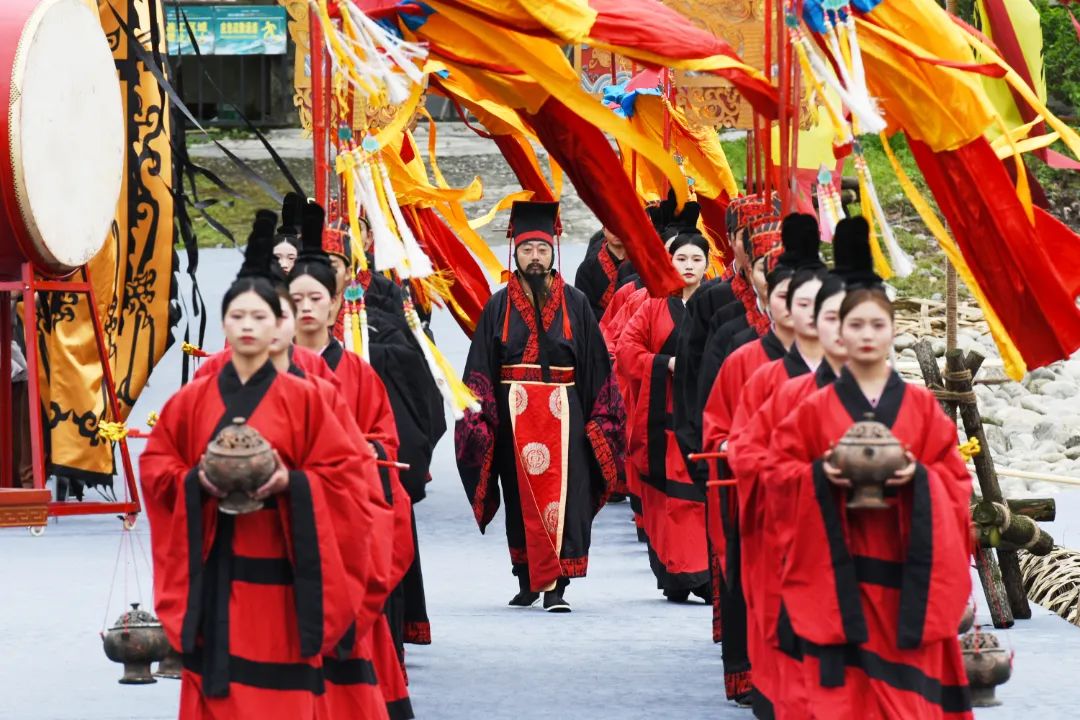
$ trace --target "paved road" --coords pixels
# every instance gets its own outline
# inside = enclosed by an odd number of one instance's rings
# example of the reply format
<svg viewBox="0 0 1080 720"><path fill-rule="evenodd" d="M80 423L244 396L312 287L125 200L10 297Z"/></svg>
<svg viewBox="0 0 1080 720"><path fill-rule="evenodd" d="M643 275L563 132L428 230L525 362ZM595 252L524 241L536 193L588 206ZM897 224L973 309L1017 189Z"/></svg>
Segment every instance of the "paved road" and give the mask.
<svg viewBox="0 0 1080 720"><path fill-rule="evenodd" d="M709 611L703 604L676 606L664 602L655 588L643 547L635 541L627 505L606 507L597 520L589 578L571 584L567 597L575 607L571 615L553 616L538 610L513 610L504 605L515 591L499 518L486 538L477 532L455 472L450 437L439 445L429 497L417 507L434 645L410 649L408 660L414 706L419 718L443 720L662 718L697 719L750 718L749 713L724 703L718 647L709 642ZM144 687L118 686L119 668L105 660L97 632L120 614L124 601L150 601L149 571L141 549L148 549L145 523L139 525L132 540L134 562L121 562L107 608L121 537L118 521L110 518L65 518L37 539L20 530L0 530L0 643L0 719L9 720L162 720L175 717L178 689L172 681ZM1006 635L1008 643L1017 651L1015 680L999 691L1007 706L979 713L979 717L1010 718L1034 711L1043 719L1073 717L1079 695L1075 681L1080 631L1036 608L1037 616ZM214 321L221 296L240 261L234 250L205 251L199 279ZM140 419L159 407L179 383L179 356L175 347L158 369L132 417ZM434 332L456 368L462 367L467 346L461 332L445 316L437 318ZM1080 493L1059 494L1059 516L1080 518ZM564 268L575 268L583 247L565 247ZM206 348L221 347L220 332L213 321Z"/></svg>

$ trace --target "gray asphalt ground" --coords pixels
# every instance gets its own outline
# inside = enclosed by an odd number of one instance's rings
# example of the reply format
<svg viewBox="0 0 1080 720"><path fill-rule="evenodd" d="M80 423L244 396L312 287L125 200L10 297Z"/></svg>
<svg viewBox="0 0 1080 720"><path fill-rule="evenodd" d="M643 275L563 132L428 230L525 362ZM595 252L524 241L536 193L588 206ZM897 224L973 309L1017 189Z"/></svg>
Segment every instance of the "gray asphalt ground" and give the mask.
<svg viewBox="0 0 1080 720"><path fill-rule="evenodd" d="M675 606L664 601L656 590L643 546L636 542L627 504L607 507L597 519L589 577L571 584L567 596L574 608L572 615L549 615L540 610L512 610L505 605L516 590L499 518L486 537L479 535L457 478L450 435L439 445L428 498L416 507L434 645L407 650L412 699L418 717L425 719L715 719L752 717L724 701L719 647L710 642L710 610L702 604ZM23 529L0 530L0 720L163 720L176 717L178 684L170 680L147 686L119 686L120 668L104 658L98 632L120 614L128 601L151 605L147 525L140 521L113 577L122 537L119 520L109 517L72 517L51 523L45 535L34 539ZM1037 607L1035 617L1000 635L1016 654L1014 679L997 692L1005 706L976 713L979 718L1073 718L1080 695L1076 678L1080 665L1080 630ZM216 351L222 344L218 316L221 298L240 263L236 250L204 250L198 277L211 314L205 348ZM139 422L158 409L180 384L179 340L155 371L131 418ZM1058 494L1060 521L1052 527L1060 543L1080 547L1080 492ZM432 323L440 346L460 371L467 351L467 339L444 312ZM585 249L580 243L564 246L563 266L571 277ZM181 294L187 298L188 284L184 275Z"/></svg>

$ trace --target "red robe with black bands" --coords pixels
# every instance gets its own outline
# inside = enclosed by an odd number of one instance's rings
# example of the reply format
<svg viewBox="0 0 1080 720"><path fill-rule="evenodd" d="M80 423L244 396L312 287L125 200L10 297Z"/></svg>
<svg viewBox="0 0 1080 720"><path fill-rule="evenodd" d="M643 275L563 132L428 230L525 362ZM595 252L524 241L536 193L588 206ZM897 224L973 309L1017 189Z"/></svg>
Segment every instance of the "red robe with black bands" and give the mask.
<svg viewBox="0 0 1080 720"><path fill-rule="evenodd" d="M669 591L689 591L706 585L710 579L705 540L705 494L692 481L675 436L672 420L673 382L668 366L676 351L686 310L680 298L648 298L634 315L621 335L617 355L618 365L637 387L629 441L632 461L639 473L644 525L650 548L650 558L660 588Z"/></svg>
<svg viewBox="0 0 1080 720"><path fill-rule="evenodd" d="M844 369L838 381L807 398L776 430L771 458L775 476L769 483L786 488L793 498L792 539L785 557L781 585L783 604L778 632L782 649L803 659L809 707L829 718L971 718L969 693L955 629L970 597L970 476L956 448L957 432L930 391L906 384L894 373L876 407L871 406L848 371ZM867 413L891 428L894 435L915 455L918 465L912 481L894 491L887 510L847 510L847 493L829 482L822 467L828 448Z"/></svg>
<svg viewBox="0 0 1080 720"><path fill-rule="evenodd" d="M386 390L373 368L358 355L345 349L334 338L321 355L339 381L343 400L352 413L359 429L369 440L379 459L397 461L398 437L393 413ZM413 717L405 676L400 637L395 638L385 611L372 628L372 636L375 667L391 720L400 720ZM380 539L384 543L389 539L392 543L392 557L388 595L396 591L413 561L415 549L413 542L411 521L412 515L411 501L400 481L396 470L380 466L379 471L385 501L392 506L394 520L392 536ZM341 682L346 687L351 683Z"/></svg>
<svg viewBox="0 0 1080 720"><path fill-rule="evenodd" d="M354 473L341 471L356 461L356 452L313 385L297 378L277 374L269 362L242 385L231 363L216 377L201 378L182 388L165 406L140 459L140 477L152 533L156 610L172 645L183 653L181 718L320 718L325 716L322 654L333 651L355 622L357 600L333 525L345 521L363 525L361 484ZM236 517L217 512L217 500L202 493L196 468L212 437L235 417L243 417L271 443L291 472L288 490L267 500L265 509Z"/></svg>

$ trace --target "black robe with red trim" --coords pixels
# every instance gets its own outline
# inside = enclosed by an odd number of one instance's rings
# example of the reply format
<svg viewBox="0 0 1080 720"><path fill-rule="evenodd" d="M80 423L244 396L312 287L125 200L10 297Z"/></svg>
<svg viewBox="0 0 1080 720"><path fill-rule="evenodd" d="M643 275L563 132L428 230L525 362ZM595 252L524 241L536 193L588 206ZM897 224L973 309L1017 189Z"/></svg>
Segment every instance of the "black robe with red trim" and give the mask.
<svg viewBox="0 0 1080 720"><path fill-rule="evenodd" d="M680 333L685 324L686 310L681 298L648 298L630 320L621 335L617 352L617 362L637 387L629 441L632 461L638 471L644 530L647 537L651 560L659 588L670 594L705 588L710 580L705 535L705 494L691 479L673 429L672 416L672 375L668 368L678 346Z"/></svg>
<svg viewBox="0 0 1080 720"><path fill-rule="evenodd" d="M598 322L602 319L619 285L619 272L624 264L629 264L629 260L617 258L608 248L607 242L603 241L596 249L596 253L588 253L578 268L575 277L574 286L586 296Z"/></svg>
<svg viewBox="0 0 1080 720"><path fill-rule="evenodd" d="M155 608L172 646L182 652L181 718L323 718L326 711L323 655L355 644L351 635L361 603L362 563L344 560L343 554L367 552L344 538L364 530L366 487L360 477L362 459L314 385L292 376L278 375L269 361L245 383L241 383L231 362L216 376L204 377L183 387L166 404L140 459L140 479L151 531L154 565ZM238 516L218 513L218 500L203 493L198 480L198 464L213 436L236 417L243 417L278 451L291 476L288 490L267 500L262 510ZM376 681L369 661L362 681L370 687Z"/></svg>
<svg viewBox="0 0 1080 720"><path fill-rule="evenodd" d="M577 577L586 575L592 521L623 473L626 417L623 402L613 374L609 354L585 295L568 285L556 274L541 315L545 336L536 334L536 310L514 275L510 285L492 294L478 322L464 371L464 381L480 402L480 412L467 411L455 428L456 461L466 494L481 532L485 530L500 506L500 479L506 496L507 538L516 575L527 572L526 540L520 501L517 456L509 406L509 383L504 381L504 369L510 366L535 374L534 382L544 382L554 368L565 367L573 372L572 384L567 387L570 414L565 521L560 559L564 577Z"/></svg>
<svg viewBox="0 0 1080 720"><path fill-rule="evenodd" d="M803 659L809 707L827 708L829 718L970 718L970 699L956 631L970 594L970 476L956 448L957 432L931 391L904 383L894 372L876 406L872 406L846 368L836 382L810 396L783 421L774 434L769 485L790 495L792 527L781 578L782 605L777 632L781 648ZM888 510L851 510L846 507L847 493L829 482L822 467L825 455L852 425L869 415L886 426L918 459L913 479L890 494Z"/></svg>

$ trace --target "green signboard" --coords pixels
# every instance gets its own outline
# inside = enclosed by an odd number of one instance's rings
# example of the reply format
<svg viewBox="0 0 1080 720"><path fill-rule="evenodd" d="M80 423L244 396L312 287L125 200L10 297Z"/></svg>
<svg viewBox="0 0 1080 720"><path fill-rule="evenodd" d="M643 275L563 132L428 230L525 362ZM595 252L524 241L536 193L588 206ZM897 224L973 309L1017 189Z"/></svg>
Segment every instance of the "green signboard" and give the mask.
<svg viewBox="0 0 1080 720"><path fill-rule="evenodd" d="M167 6L166 36L170 54L190 55L195 53L190 40L189 25L202 55L278 55L287 53L287 21L285 9L279 6L191 6L179 8Z"/></svg>

